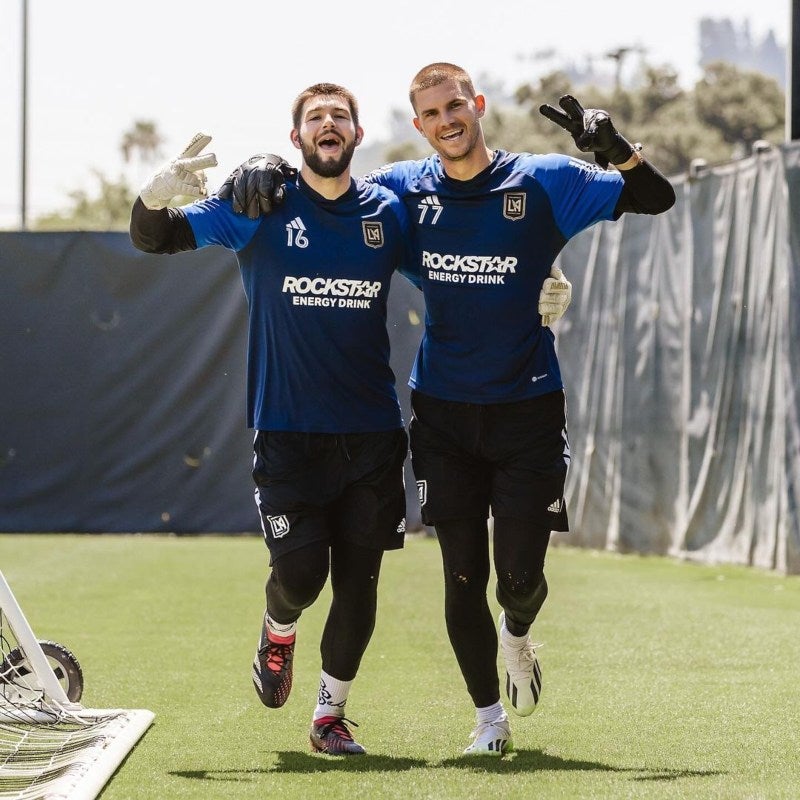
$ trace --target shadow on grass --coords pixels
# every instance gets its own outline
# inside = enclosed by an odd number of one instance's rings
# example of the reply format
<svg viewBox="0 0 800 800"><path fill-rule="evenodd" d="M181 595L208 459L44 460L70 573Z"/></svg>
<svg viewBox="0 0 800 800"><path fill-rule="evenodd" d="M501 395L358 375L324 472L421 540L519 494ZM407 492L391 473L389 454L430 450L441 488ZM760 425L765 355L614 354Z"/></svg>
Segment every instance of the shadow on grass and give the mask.
<svg viewBox="0 0 800 800"><path fill-rule="evenodd" d="M278 751L273 754L278 758L272 766L250 769L212 770L192 770L170 771L170 775L191 779L215 781L239 781L248 777L278 773L307 773L332 771L361 773L374 772L399 772L422 768L428 768L435 766L422 759L376 755L369 755L365 757L351 756L333 756L295 751Z"/></svg>
<svg viewBox="0 0 800 800"><path fill-rule="evenodd" d="M420 759L379 755L369 755L365 757L331 756L295 751L278 751L274 753L276 761L273 765L251 769L211 770L191 770L171 771L170 775L189 779L215 781L240 781L247 778L274 773L308 773L329 771L362 773L375 772L399 772L423 768L431 769L454 768L482 773L512 774L540 771L592 771L630 774L633 781L670 781L684 778L707 777L726 774L722 771L662 768L621 767L594 761L561 758L538 750L519 749L504 757L488 756L456 757L437 762Z"/></svg>
<svg viewBox="0 0 800 800"><path fill-rule="evenodd" d="M439 767L466 769L472 771L490 773L514 773L540 771L593 771L615 773L630 773L633 780L646 781L666 781L690 777L708 777L726 773L716 770L700 770L663 768L656 769L641 767L624 767L593 761L563 758L546 753L541 750L517 749L510 754L501 758L494 756L479 756L450 758L440 762Z"/></svg>

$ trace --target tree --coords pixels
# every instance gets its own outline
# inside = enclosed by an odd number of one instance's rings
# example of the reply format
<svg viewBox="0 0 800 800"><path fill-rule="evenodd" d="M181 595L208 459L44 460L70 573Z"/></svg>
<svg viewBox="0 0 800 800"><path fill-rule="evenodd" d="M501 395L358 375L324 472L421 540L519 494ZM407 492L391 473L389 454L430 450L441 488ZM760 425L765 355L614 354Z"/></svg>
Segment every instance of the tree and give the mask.
<svg viewBox="0 0 800 800"><path fill-rule="evenodd" d="M136 194L122 176L116 180L111 180L95 169L94 175L100 187L97 196L91 196L82 189L69 193L73 205L66 211L55 212L38 217L31 226L33 230L43 231L48 230L99 230L103 231L120 230L127 230L130 218L130 213Z"/></svg>
<svg viewBox="0 0 800 800"><path fill-rule="evenodd" d="M695 106L701 121L719 132L725 142L742 149L744 153L749 153L753 143L761 138L775 142L779 141L784 134L785 110L783 93L775 80L759 72L739 70L735 65L717 61L704 68L704 75L695 87Z"/></svg>
<svg viewBox="0 0 800 800"><path fill-rule="evenodd" d="M133 127L122 136L121 149L125 163L129 163L133 160L133 156L138 153L139 159L146 164L152 164L161 158L161 146L164 140L157 130L156 122L139 120L134 122Z"/></svg>
<svg viewBox="0 0 800 800"><path fill-rule="evenodd" d="M130 180L121 173L117 179L111 179L98 170L92 170L98 189L96 195L80 189L68 195L72 202L69 208L39 216L31 225L32 230L99 230L108 231L128 229L131 208L138 192L131 187ZM147 168L160 159L160 149L163 139L153 121L134 121L132 128L124 133L120 146L124 163L129 164L135 160Z"/></svg>

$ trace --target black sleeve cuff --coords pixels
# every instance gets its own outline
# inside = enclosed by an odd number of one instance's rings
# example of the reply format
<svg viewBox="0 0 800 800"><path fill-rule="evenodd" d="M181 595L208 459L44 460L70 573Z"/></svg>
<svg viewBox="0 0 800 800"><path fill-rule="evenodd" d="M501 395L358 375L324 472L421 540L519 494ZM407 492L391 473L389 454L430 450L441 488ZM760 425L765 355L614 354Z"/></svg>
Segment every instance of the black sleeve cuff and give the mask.
<svg viewBox="0 0 800 800"><path fill-rule="evenodd" d="M674 205L676 198L674 189L669 181L647 161L643 160L641 164L631 169L620 171L624 182L624 186L614 212L615 220L623 213L649 214L653 215L663 213Z"/></svg>
<svg viewBox="0 0 800 800"><path fill-rule="evenodd" d="M129 230L131 241L137 249L151 253L168 254L197 249L196 241L191 227L183 211L178 208L167 208L159 210L150 210L145 207L140 197L137 197L132 208Z"/></svg>

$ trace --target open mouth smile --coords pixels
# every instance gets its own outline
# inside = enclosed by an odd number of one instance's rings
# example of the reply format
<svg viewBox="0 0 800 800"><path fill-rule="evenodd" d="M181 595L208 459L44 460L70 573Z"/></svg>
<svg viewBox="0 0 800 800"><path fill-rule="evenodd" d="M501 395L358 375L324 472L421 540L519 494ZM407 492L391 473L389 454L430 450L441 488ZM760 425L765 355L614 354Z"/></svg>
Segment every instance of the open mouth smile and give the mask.
<svg viewBox="0 0 800 800"><path fill-rule="evenodd" d="M324 152L332 152L339 149L343 144L341 140L335 136L330 135L322 137L318 140L317 145L320 150Z"/></svg>

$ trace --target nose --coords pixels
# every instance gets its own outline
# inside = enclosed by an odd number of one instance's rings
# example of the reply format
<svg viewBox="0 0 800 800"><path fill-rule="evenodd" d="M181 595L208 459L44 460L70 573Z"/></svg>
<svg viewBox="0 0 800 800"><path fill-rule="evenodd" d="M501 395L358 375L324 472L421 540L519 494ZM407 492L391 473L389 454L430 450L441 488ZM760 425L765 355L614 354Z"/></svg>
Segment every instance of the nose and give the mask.
<svg viewBox="0 0 800 800"><path fill-rule="evenodd" d="M458 120L458 116L453 112L449 110L445 110L442 114L441 119L442 125L449 126Z"/></svg>

